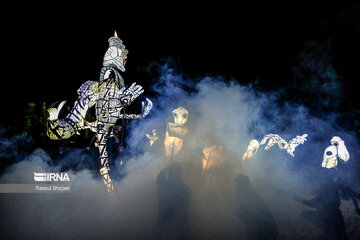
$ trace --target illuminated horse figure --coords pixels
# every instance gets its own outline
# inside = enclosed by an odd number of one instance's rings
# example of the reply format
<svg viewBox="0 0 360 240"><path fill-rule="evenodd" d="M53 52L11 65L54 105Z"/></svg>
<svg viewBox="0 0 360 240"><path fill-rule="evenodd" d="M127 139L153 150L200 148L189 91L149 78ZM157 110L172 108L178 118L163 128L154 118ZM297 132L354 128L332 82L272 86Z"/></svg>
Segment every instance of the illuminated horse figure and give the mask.
<svg viewBox="0 0 360 240"><path fill-rule="evenodd" d="M144 92L143 87L134 83L126 90L124 81L118 70L125 72L125 65L128 52L122 42L115 32L114 36L109 39L109 47L104 56L99 82L95 81L87 81L77 90L78 98L69 114L63 119L58 119L58 115L65 102L61 102L57 108L48 109L49 115L47 123L47 136L54 140L67 139L82 129L88 128L95 133L98 141L98 147L100 154L100 161L101 165L100 172L108 191L112 196L114 189L109 174L109 170L108 155L106 147L107 139L113 136L113 127L118 119L136 119L144 117L149 113L152 107L152 102L146 98L147 103L142 102L142 114L126 114L123 109L134 101L138 96ZM85 117L88 109L95 105L96 112L96 122L86 122Z"/></svg>

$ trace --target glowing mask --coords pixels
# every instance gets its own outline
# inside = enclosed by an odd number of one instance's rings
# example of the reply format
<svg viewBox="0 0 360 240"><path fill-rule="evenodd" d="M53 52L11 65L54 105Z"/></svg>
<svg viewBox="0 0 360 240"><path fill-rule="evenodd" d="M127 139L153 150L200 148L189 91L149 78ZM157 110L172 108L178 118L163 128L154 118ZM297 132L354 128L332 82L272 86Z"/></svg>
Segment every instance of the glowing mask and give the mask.
<svg viewBox="0 0 360 240"><path fill-rule="evenodd" d="M216 145L206 148L203 149L204 158L202 159L203 167L203 172L205 172L211 168L214 167L219 166L224 162L223 153L224 149L223 146L217 145Z"/></svg>
<svg viewBox="0 0 360 240"><path fill-rule="evenodd" d="M187 122L188 118L188 112L185 108L181 107L178 108L172 111L174 117L174 121L176 125L181 126L185 124Z"/></svg>
<svg viewBox="0 0 360 240"><path fill-rule="evenodd" d="M244 161L254 156L258 150L259 146L259 142L256 140L254 139L250 141L246 152L243 156L242 159Z"/></svg>
<svg viewBox="0 0 360 240"><path fill-rule="evenodd" d="M322 167L327 168L333 168L337 166L337 147L333 145L327 147L324 152L323 158Z"/></svg>
<svg viewBox="0 0 360 240"><path fill-rule="evenodd" d="M125 49L125 45L122 44L122 40L118 37L116 31L114 35L114 36L110 38L109 39L109 47L106 52L104 56L103 62L103 66L110 66L115 67L120 70L124 72L125 70L125 66L127 58L128 50Z"/></svg>

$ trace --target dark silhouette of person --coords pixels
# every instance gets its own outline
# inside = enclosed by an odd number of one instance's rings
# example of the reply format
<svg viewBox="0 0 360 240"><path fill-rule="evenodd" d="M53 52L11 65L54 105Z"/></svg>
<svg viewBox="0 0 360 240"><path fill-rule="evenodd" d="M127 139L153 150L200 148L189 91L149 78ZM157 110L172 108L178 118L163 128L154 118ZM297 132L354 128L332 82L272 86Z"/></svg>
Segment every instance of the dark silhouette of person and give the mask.
<svg viewBox="0 0 360 240"><path fill-rule="evenodd" d="M266 204L259 194L254 190L252 186L249 178L243 174L239 174L236 179L235 194L235 204L236 214L241 220L245 228L247 239L254 239L258 240L269 239L273 240L277 238L278 234L278 229L277 225Z"/></svg>
<svg viewBox="0 0 360 240"><path fill-rule="evenodd" d="M324 238L329 239L348 239L346 232L345 227L344 219L341 210L339 209L341 202L340 197L338 192L339 188L332 178L328 176L322 176L319 184L315 186L313 191L315 195L312 199L308 200L295 197L295 201L296 200L313 209L314 210L302 210L301 214L304 218L323 231Z"/></svg>
<svg viewBox="0 0 360 240"><path fill-rule="evenodd" d="M190 200L190 188L182 182L182 166L178 163L171 163L168 167L161 171L157 178L156 186L157 190L158 212L157 227L157 231L159 239L188 239L190 234L189 213L188 215Z"/></svg>
<svg viewBox="0 0 360 240"><path fill-rule="evenodd" d="M343 199L348 200L350 199L352 202L356 212L360 217L360 210L359 203L358 203L360 200L360 194L352 189L346 182L340 182L340 189L342 196Z"/></svg>
<svg viewBox="0 0 360 240"><path fill-rule="evenodd" d="M337 186L339 190L340 198L346 200L351 200L353 204L355 210L358 215L360 216L360 208L358 202L359 200L360 202L360 194L352 189L345 176L343 176L341 172L341 168L335 168L336 171L333 171L331 176Z"/></svg>

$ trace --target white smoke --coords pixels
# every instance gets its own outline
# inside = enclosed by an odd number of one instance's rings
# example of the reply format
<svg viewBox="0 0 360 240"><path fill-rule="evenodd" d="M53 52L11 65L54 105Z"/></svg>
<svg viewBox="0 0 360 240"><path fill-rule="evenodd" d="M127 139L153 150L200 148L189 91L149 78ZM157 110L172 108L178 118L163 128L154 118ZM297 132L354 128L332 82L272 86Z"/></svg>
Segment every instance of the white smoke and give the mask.
<svg viewBox="0 0 360 240"><path fill-rule="evenodd" d="M183 181L190 189L189 220L191 230L190 239L229 239L246 238L244 222L235 215L236 203L235 199L236 177L240 174L248 175L255 190L264 201L276 223L279 238L308 239L321 235L321 231L302 218L300 212L307 207L293 200L294 196L310 198L309 192L311 181L307 181L309 174L314 178L323 176L314 174L321 171L322 154L330 139L336 132L347 144L350 154L358 154L358 144L354 135L343 130L326 117L322 118L313 117L304 106L284 103L280 107L272 95L260 94L253 89L240 85L234 81L226 82L220 77L207 77L193 81L191 94L185 90L190 80L167 66L161 66L161 74L154 90L160 94L153 100L154 108L148 117L131 123L127 140L128 144L126 151L126 176L119 180L113 180L117 197L114 202L109 198L99 175L86 170L71 173L71 193L57 194L2 194L1 221L6 230L1 233L4 239L154 239L157 235L158 201L156 183L160 172L171 164L171 160L164 158L164 132L168 121L172 121L171 111L181 105L189 111L189 120L186 126L190 133L184 140L184 145L180 163L183 167ZM279 134L287 141L298 135L309 134L308 141L296 148L295 159L275 146L267 151L261 148L254 158L250 159L247 167L242 165L241 158L250 140L256 138L259 142L263 136L269 133ZM59 170L61 166L52 166L50 157L42 149L38 149L22 161L10 167L0 180L2 183L23 182L31 178L34 171L52 171ZM219 172L214 184L207 184L202 175L196 169L201 163L203 148L216 144L222 145L226 149L225 166L223 172ZM160 138L151 148L145 135L153 129L157 129ZM352 176L351 169L353 165L351 159L345 170ZM110 170L110 175L119 170L115 168ZM109 159L118 162L114 165L119 165L119 159Z"/></svg>

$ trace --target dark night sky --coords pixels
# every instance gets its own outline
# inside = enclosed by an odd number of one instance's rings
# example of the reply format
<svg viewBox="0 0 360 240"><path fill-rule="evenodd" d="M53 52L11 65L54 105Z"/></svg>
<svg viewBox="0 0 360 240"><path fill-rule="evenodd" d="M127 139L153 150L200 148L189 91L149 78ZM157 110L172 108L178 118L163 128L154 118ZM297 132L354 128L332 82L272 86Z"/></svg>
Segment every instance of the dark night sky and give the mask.
<svg viewBox="0 0 360 240"><path fill-rule="evenodd" d="M334 64L344 86L344 102L359 111L355 84L360 77L358 71L360 50L359 7L353 3L317 1L317 4L304 1L298 1L286 5L270 3L266 5L256 2L249 6L242 5L232 6L224 4L211 6L205 5L195 7L184 3L161 6L139 6L133 8L109 5L110 9L88 12L84 9L72 10L68 7L50 6L36 10L13 8L8 9L18 21L6 18L2 23L2 37L5 42L2 46L6 63L3 67L3 88L6 93L2 95L2 100L9 101L4 110L15 113L11 118L1 118L2 123L23 123L23 108L26 102L35 101L75 100L77 88L85 81L98 79L102 63L102 58L107 48L107 41L115 29L130 52L128 56L127 70L123 75L127 82L137 81L148 89L154 78L143 70L151 63L165 57L172 57L185 73L195 77L208 74L232 77L245 84L258 80L259 88L269 90L281 87L293 77L292 69L299 53L307 40L331 41L334 58ZM106 19L104 13L110 16Z"/></svg>
<svg viewBox="0 0 360 240"><path fill-rule="evenodd" d="M302 208L291 200L299 194L307 197L314 190L318 216L327 221L326 227L334 231L343 228L338 219L340 198L326 183L330 178L320 164L323 152L332 136L341 136L345 141L351 156L348 164L339 164L336 172L346 191L358 190L359 177L360 103L359 99L360 61L360 1L298 0L286 1L234 1L238 5L219 0L210 5L210 0L200 4L170 1L165 5L150 1L145 5L139 1L98 1L89 12L90 0L81 6L65 5L63 1L47 1L53 4L37 4L30 0L28 5L15 0L12 6L3 4L0 17L1 49L1 62L0 175L2 181L20 183L38 169L46 171L70 171L74 177L74 194L66 194L62 197L47 197L18 194L0 197L0 224L5 231L0 232L0 239L16 238L49 235L51 239L62 239L57 234L75 239L115 237L129 231L136 234L152 230L152 223L156 223L157 206L168 209L180 202L181 216L185 216L183 209L196 210L188 216L196 237L201 235L226 232L244 231L246 226L239 228L233 217L239 215L250 216L249 227L253 228L256 217L271 216L265 208L271 209L281 234L310 237L312 232L300 218ZM155 108L160 114L148 117L145 125L127 124L123 130L125 151L121 154L115 140L108 144L112 179L119 197L115 204L104 204L105 196L98 169L98 150L93 147L87 152L84 147L92 146L91 133L86 137L82 134L66 141L53 141L47 138L41 124L29 130L28 138L19 137L24 129L26 103L66 101L71 106L76 99L78 88L86 81L99 79L104 54L108 47L108 38L112 36L115 29L129 51L124 79L127 84L135 82L145 87L145 94L159 106L169 105L165 109ZM206 86L205 97L198 96L194 105L204 107L201 112L190 115L188 126L190 135L179 158L184 165L184 182L192 188L189 206L183 208L183 194L176 190L177 180L165 180L160 186L169 200L156 205L156 174L167 162L162 155L165 120L160 120L172 106L169 100L173 95L165 95L163 99L153 97L157 93L150 88L156 83L158 74L153 68L148 71L149 65L165 58L173 59L180 71L194 81L203 75L222 76L225 81L235 80L244 85L252 86L267 99L256 114L252 115L251 100L249 105L238 96L231 97L232 91L227 91L229 98L219 99L228 87L212 92L213 87ZM297 134L309 133L308 142L298 147L294 158L273 149L266 153L260 151L250 164L239 165L237 159L243 154L250 139L258 139L267 133L276 133L289 140ZM224 146L224 165L214 171L214 185L197 172L197 161L203 157L201 148L214 144ZM255 187L240 187L240 192L250 193L239 199L239 206L251 207L244 214L231 212L238 202L231 200L233 183L229 184L239 169L249 176ZM318 82L322 86L312 85L311 81L317 73L326 75L328 66L333 67L342 90L341 94L330 97L339 88L327 89L326 77ZM351 206L350 196L341 208L348 226L356 226ZM159 141L151 149L145 137L153 128L158 130ZM310 114L295 104L281 105L284 101L294 101L308 107ZM314 72L301 65L311 66L312 53L316 59ZM312 42L319 44L323 52L306 47ZM259 226L268 232L266 220L261 219ZM276 106L270 97L277 94L281 97ZM305 50L309 53L300 62L299 54ZM259 199L265 203L258 204L251 199ZM131 7L123 5L129 2L136 3ZM198 116L198 121L191 121L192 116ZM4 130L3 125L15 126ZM170 187L169 193L161 185ZM130 164L121 165L120 159ZM324 105L328 96L330 105ZM133 131L138 125L142 131ZM170 218L171 226L177 223ZM187 97L188 102L195 98Z"/></svg>

